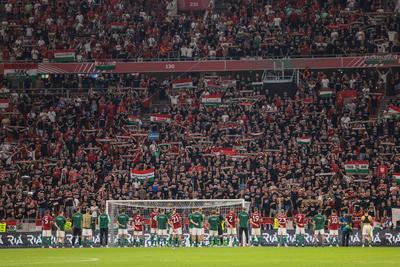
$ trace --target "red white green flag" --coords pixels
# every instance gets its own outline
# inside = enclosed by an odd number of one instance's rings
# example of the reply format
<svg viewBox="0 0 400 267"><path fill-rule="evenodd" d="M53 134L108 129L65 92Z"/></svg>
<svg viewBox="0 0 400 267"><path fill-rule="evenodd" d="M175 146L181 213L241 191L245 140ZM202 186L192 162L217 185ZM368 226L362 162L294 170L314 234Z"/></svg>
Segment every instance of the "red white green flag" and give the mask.
<svg viewBox="0 0 400 267"><path fill-rule="evenodd" d="M368 161L349 161L345 163L345 168L346 174L363 175L367 175L369 172L369 165Z"/></svg>
<svg viewBox="0 0 400 267"><path fill-rule="evenodd" d="M131 178L136 178L140 180L151 179L153 179L155 176L155 169L153 168L144 170L135 169L131 169Z"/></svg>
<svg viewBox="0 0 400 267"><path fill-rule="evenodd" d="M311 137L307 136L303 136L305 137L298 137L296 140L297 144L310 144L311 142Z"/></svg>
<svg viewBox="0 0 400 267"><path fill-rule="evenodd" d="M193 87L193 83L192 78L183 78L181 79L177 79L172 82L172 85L173 89L189 88Z"/></svg>
<svg viewBox="0 0 400 267"><path fill-rule="evenodd" d="M394 105L389 105L388 108L388 113L394 115L400 115L400 107L398 107Z"/></svg>
<svg viewBox="0 0 400 267"><path fill-rule="evenodd" d="M0 99L0 109L7 109L9 106L9 100L7 99Z"/></svg>
<svg viewBox="0 0 400 267"><path fill-rule="evenodd" d="M201 100L204 105L217 105L222 103L222 94L220 93L213 93L211 94L210 94L202 96Z"/></svg>

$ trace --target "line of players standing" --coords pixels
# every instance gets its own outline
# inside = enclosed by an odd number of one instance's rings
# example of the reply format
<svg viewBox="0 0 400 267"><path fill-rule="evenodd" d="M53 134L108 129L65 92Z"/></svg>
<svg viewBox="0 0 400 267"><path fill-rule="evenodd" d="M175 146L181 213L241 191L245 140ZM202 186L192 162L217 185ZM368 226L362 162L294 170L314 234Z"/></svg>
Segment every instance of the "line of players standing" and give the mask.
<svg viewBox="0 0 400 267"><path fill-rule="evenodd" d="M191 246L201 246L205 245L204 234L206 228L209 237L208 244L212 246L238 246L259 245L261 238L261 229L262 219L256 207L250 217L245 208L238 213L232 208L224 218L216 208L206 219L201 209L195 209L187 216L190 236L189 241ZM150 231L151 237L150 246L180 246L182 242L183 218L174 207L169 215L162 209L154 208L150 215ZM84 215L78 210L72 215L72 248L78 243L79 247L93 247L92 217L88 208ZM52 247L51 240L51 229L54 224L56 228L57 246L64 247L65 227L67 221L62 211L54 219L47 211L42 220L42 247ZM122 247L128 246L128 231L130 218L122 208L115 222L118 226L118 245ZM134 246L144 246L144 228L145 220L138 209L132 219L132 223ZM339 246L339 228L344 226L335 210L328 219L329 241L329 246ZM319 212L313 218L313 226L316 245L323 245L326 240L324 228L327 218ZM284 211L280 211L277 217L278 233L278 246L288 246L287 231L288 217ZM301 212L294 215L294 223L296 227L296 246L305 246L305 235L306 215ZM100 231L100 246L108 246L108 231L110 223L110 217L102 210L97 220ZM361 217L363 246L372 244L372 219L367 212ZM251 243L249 239L249 226L251 226ZM346 234L341 236L346 239ZM347 244L349 238L347 234ZM224 234L226 228L226 236Z"/></svg>

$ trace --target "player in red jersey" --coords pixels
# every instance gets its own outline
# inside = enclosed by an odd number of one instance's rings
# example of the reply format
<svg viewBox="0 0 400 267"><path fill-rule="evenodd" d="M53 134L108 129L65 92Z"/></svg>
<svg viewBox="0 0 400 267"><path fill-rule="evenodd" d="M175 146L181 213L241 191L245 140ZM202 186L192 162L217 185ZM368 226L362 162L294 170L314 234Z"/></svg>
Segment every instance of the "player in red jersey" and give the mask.
<svg viewBox="0 0 400 267"><path fill-rule="evenodd" d="M330 246L334 245L339 246L338 240L339 241L338 237L339 235L340 219L337 214L336 210L333 210L331 215L328 221L329 232Z"/></svg>
<svg viewBox="0 0 400 267"><path fill-rule="evenodd" d="M179 246L180 240L181 242L182 230L182 218L180 214L178 212L177 214L176 208L173 208L169 219L170 230L170 234L172 238L172 241L170 239L170 245L171 247L172 243L173 240L174 246Z"/></svg>
<svg viewBox="0 0 400 267"><path fill-rule="evenodd" d="M261 216L258 211L258 207L257 209L255 206L254 211L251 215L250 220L251 228L252 242L253 246L254 244L258 244L261 236Z"/></svg>
<svg viewBox="0 0 400 267"><path fill-rule="evenodd" d="M300 212L295 215L294 220L296 227L296 245L297 247L300 243L301 246L304 246L305 225L305 221L306 217L302 210L300 210Z"/></svg>
<svg viewBox="0 0 400 267"><path fill-rule="evenodd" d="M136 214L133 219L133 230L134 238L133 236L135 246L142 246L144 245L143 232L143 228L144 220L140 213L139 209L136 213Z"/></svg>
<svg viewBox="0 0 400 267"><path fill-rule="evenodd" d="M48 209L45 213L45 214L42 219L42 247L43 249L46 245L47 246L50 248L51 248L51 241L52 235L51 228L53 223L53 219Z"/></svg>
<svg viewBox="0 0 400 267"><path fill-rule="evenodd" d="M235 245L238 244L237 235L236 225L238 220L237 217L237 215L233 207L226 216L225 220L227 227L227 233L229 240L229 246Z"/></svg>
<svg viewBox="0 0 400 267"><path fill-rule="evenodd" d="M281 210L278 215L277 219L278 225L278 238L279 238L278 242L278 246L282 245L281 244L287 247L287 231L286 227L287 227L288 220L287 216L283 210Z"/></svg>
<svg viewBox="0 0 400 267"><path fill-rule="evenodd" d="M151 246L155 246L156 244L156 237L158 228L157 226L157 222L156 218L159 213L158 208L154 208L150 215L150 226L151 242Z"/></svg>

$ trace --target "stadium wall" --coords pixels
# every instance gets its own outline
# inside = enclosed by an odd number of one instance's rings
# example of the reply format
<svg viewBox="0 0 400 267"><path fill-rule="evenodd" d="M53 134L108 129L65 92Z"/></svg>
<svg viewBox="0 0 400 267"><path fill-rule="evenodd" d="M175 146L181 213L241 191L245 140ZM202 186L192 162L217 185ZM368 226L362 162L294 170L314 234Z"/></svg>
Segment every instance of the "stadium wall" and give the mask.
<svg viewBox="0 0 400 267"><path fill-rule="evenodd" d="M41 232L25 232L23 233L9 233L0 235L0 248L23 248L42 247ZM381 231L374 231L374 238L373 246L381 246L400 247L400 231L384 230ZM261 242L261 246L276 246L278 243L277 231L273 230L263 231L263 240ZM353 231L350 237L350 246L361 246L361 231ZM305 240L305 246L314 246L314 241L313 236L311 231L306 231ZM288 230L288 245L295 245L295 236L293 230ZM71 234L66 234L65 241L67 247L71 246L72 236ZM98 246L99 244L99 232L94 232L94 244ZM150 234L145 234L146 247L150 242ZM133 243L132 232L129 230L128 239L129 243ZM188 245L189 238L188 234L184 234L185 241ZM52 244L55 244L55 236L53 236ZM209 236L205 233L205 241Z"/></svg>

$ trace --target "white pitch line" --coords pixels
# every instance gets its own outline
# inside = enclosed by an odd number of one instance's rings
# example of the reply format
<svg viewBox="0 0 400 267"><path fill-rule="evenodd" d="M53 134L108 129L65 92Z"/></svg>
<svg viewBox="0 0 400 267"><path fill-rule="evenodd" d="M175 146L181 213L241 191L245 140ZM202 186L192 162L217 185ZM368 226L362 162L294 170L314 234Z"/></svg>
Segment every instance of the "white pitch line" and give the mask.
<svg viewBox="0 0 400 267"><path fill-rule="evenodd" d="M58 260L49 261L45 261L31 262L33 261L25 262L11 262L9 263L2 261L2 266L8 266L27 265L32 265L51 264L55 264L60 263L60 259ZM99 260L98 258L89 258L85 259L74 260L68 259L69 260L62 259L62 262L65 263L70 263L89 262L95 262Z"/></svg>

